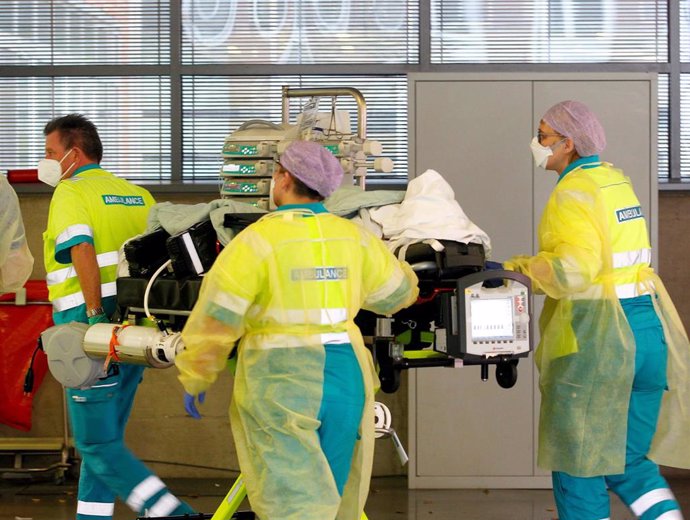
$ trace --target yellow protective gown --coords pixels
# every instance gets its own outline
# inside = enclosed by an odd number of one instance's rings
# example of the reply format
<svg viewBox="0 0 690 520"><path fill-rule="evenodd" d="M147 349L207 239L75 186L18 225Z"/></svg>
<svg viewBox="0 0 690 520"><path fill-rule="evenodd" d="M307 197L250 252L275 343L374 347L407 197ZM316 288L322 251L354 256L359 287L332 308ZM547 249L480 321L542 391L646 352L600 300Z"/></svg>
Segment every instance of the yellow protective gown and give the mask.
<svg viewBox="0 0 690 520"><path fill-rule="evenodd" d="M202 284L200 297L181 335L187 348L176 360L186 392L195 395L209 388L225 365L237 339L241 337L230 414L232 430L251 506L261 520L358 520L362 514L370 483L374 438L373 395L378 382L371 357L353 320L360 308L387 315L413 303L418 296L417 277L407 264L399 262L380 240L356 224L327 213L315 214L305 210L284 210L267 215L235 237L222 252ZM360 432L343 498L338 495L329 465L319 445L317 416L321 402L325 354L324 343L343 337L352 344L363 375L366 397Z"/></svg>
<svg viewBox="0 0 690 520"><path fill-rule="evenodd" d="M539 227L539 253L534 257L518 256L506 262L504 267L526 274L532 281L535 292L547 295L539 323L541 336L534 358L540 373L541 407L539 429L538 465L545 469L582 477L624 473L627 414L634 370L634 339L620 304L616 290L620 275L613 267L612 232L615 214L602 192L604 186L617 186L619 197L628 198L623 205L634 204L637 199L621 171L604 164L592 169L575 169L561 179L548 200ZM658 276L644 263L632 273L636 294L656 294L655 304L664 328L669 350L668 377L669 391L665 393L653 453L657 462L678 467L690 467L690 416L689 412L690 380L687 375L690 346L680 319Z"/></svg>

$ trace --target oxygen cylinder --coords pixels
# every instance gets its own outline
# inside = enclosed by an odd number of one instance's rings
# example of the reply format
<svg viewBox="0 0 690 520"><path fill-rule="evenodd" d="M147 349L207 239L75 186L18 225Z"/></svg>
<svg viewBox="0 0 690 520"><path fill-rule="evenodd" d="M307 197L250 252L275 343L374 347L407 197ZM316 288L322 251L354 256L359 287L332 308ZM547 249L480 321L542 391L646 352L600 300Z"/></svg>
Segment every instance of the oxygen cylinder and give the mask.
<svg viewBox="0 0 690 520"><path fill-rule="evenodd" d="M92 358L106 358L109 352L114 328L117 341L116 349L120 363L144 365L156 368L168 368L174 364L175 355L184 349L180 333L165 333L156 328L143 326L123 326L111 324L101 323L89 327L84 338L83 347L87 355Z"/></svg>

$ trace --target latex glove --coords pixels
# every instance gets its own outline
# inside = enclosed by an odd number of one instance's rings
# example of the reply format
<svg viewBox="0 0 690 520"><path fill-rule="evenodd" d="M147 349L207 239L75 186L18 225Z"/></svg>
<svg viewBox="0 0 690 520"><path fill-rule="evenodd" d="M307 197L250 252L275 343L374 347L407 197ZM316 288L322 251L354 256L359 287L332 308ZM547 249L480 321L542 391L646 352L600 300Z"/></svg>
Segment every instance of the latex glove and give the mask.
<svg viewBox="0 0 690 520"><path fill-rule="evenodd" d="M100 314L98 315L89 317L88 319L88 323L90 326L99 323L110 323L110 321L107 315L105 314Z"/></svg>
<svg viewBox="0 0 690 520"><path fill-rule="evenodd" d="M485 260L485 269L488 270L500 270L504 269L504 265L499 262L496 262L487 260L486 262Z"/></svg>
<svg viewBox="0 0 690 520"><path fill-rule="evenodd" d="M489 288L496 288L504 286L504 280L499 278L495 279L489 279L484 281L483 286ZM487 260L485 263L485 270L489 271L494 270L501 270L505 268L502 263Z"/></svg>
<svg viewBox="0 0 690 520"><path fill-rule="evenodd" d="M201 419L202 417L196 406L196 401L197 397L200 404L204 403L205 397L205 392L201 392L198 396L194 396L185 392L184 397L184 407L187 414L196 419Z"/></svg>

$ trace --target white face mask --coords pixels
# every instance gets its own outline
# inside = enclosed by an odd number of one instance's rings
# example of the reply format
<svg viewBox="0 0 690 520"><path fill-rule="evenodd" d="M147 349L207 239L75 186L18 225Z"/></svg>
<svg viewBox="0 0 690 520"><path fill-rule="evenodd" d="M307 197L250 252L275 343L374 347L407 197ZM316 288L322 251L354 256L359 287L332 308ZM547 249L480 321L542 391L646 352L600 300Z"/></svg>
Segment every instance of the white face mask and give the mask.
<svg viewBox="0 0 690 520"><path fill-rule="evenodd" d="M76 162L73 162L63 173L61 165L65 158L70 154L73 149L68 150L60 161L53 159L41 159L38 164L38 179L51 186L55 187L69 171L74 166Z"/></svg>
<svg viewBox="0 0 690 520"><path fill-rule="evenodd" d="M536 166L546 169L547 162L549 157L553 156L553 150L561 144L566 140L565 138L555 144L551 147L544 146L540 144L537 137L533 137L530 146L535 163Z"/></svg>

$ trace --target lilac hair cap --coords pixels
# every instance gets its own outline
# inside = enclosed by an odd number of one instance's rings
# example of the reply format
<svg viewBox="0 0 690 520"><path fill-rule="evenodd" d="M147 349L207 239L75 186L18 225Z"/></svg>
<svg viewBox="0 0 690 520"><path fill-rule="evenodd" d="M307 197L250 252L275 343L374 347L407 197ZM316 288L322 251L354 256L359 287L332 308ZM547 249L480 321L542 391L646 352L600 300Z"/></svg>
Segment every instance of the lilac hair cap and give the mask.
<svg viewBox="0 0 690 520"><path fill-rule="evenodd" d="M548 109L541 119L561 135L572 139L576 150L580 158L599 154L606 146L606 139L605 132L596 115L583 103L576 101L562 101Z"/></svg>
<svg viewBox="0 0 690 520"><path fill-rule="evenodd" d="M344 173L339 161L332 153L316 142L310 141L293 141L280 156L279 162L288 172L325 198L331 195L341 184Z"/></svg>

